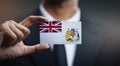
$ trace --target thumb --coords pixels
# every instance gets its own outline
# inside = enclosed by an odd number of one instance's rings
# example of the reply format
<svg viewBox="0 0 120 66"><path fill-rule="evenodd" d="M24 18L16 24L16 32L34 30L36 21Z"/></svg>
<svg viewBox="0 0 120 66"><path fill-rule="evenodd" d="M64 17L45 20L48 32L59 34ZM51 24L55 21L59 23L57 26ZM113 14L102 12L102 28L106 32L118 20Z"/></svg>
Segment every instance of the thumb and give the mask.
<svg viewBox="0 0 120 66"><path fill-rule="evenodd" d="M49 20L48 19L44 17L40 16L30 16L28 17L21 22L18 24L20 24L26 27L30 27L33 23L45 22Z"/></svg>
<svg viewBox="0 0 120 66"><path fill-rule="evenodd" d="M49 48L49 45L47 44L36 44L38 45L30 46L26 46L24 53L26 55L30 54L44 50Z"/></svg>

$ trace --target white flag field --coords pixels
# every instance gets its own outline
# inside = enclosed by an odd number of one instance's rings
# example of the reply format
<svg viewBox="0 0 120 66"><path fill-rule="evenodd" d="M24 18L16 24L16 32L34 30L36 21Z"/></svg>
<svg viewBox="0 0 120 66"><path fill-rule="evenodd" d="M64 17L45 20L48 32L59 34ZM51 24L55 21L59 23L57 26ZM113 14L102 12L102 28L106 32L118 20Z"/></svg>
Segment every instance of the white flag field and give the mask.
<svg viewBox="0 0 120 66"><path fill-rule="evenodd" d="M45 22L40 24L39 26L40 32L39 30L40 38L40 43L44 43L55 44L81 44L82 42L82 27L81 29L82 26L80 21L76 22L78 21L70 21L72 22L68 21L70 22L62 21L48 21L50 22Z"/></svg>

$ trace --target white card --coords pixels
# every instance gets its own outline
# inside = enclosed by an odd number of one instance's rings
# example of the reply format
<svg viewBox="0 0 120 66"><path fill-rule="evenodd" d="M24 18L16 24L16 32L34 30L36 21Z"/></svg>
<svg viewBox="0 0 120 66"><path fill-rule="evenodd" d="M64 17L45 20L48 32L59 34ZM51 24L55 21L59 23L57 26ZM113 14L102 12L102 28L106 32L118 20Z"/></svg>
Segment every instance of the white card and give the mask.
<svg viewBox="0 0 120 66"><path fill-rule="evenodd" d="M40 43L44 43L55 44L81 44L82 42L82 33L81 30L82 32L81 28L82 24L81 26L81 22L76 22L78 21L72 22L74 21L69 22L63 21L59 22L61 21L48 21L50 22L45 22L40 24L39 29L40 27Z"/></svg>

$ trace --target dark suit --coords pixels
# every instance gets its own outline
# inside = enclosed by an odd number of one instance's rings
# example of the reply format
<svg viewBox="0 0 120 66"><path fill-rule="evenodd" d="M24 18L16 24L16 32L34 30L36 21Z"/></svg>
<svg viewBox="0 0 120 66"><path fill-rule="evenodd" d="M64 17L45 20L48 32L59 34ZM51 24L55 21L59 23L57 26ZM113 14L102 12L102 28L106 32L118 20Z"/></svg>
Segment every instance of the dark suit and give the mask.
<svg viewBox="0 0 120 66"><path fill-rule="evenodd" d="M118 48L118 44L116 43L120 43L120 41L117 39L120 37L116 35L119 35L119 30L118 32L113 28L120 28L118 27L114 27L117 25L112 23L114 22L109 22L102 19L102 17L99 11L96 12L93 6L93 10L91 9L92 10L86 9L89 7L82 5L85 3L81 4L82 17L81 22L82 20L82 45L78 45L77 48L75 57L74 62L74 66L116 66L114 65L119 66L119 52L114 52L118 50L113 48ZM22 57L10 60L2 62L3 65L1 66L54 66L58 65L55 63L57 61L54 59L54 55L49 49L44 51L43 51L39 53L34 54ZM30 27L31 33L26 39L24 42L27 44L31 45L34 44L39 43L39 31L38 24L34 24L34 25ZM40 15L39 11L37 10L38 11L33 14L35 15ZM117 34L112 33L111 30L114 30ZM113 44L117 46L114 47L112 46ZM115 38L116 40L113 39ZM111 50L113 51L108 51ZM117 36L118 38L116 38ZM111 25L112 24L114 25Z"/></svg>

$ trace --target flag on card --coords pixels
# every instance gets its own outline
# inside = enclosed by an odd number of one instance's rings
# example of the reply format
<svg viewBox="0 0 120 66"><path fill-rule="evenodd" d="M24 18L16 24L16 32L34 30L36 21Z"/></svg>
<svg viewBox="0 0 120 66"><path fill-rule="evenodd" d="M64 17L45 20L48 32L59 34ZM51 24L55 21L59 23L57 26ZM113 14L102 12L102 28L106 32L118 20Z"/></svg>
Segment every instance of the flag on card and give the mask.
<svg viewBox="0 0 120 66"><path fill-rule="evenodd" d="M62 23L59 21L50 21L46 22L40 23L39 30L40 28L40 33L58 33L62 32Z"/></svg>

